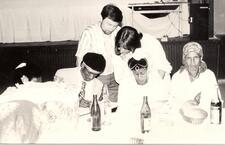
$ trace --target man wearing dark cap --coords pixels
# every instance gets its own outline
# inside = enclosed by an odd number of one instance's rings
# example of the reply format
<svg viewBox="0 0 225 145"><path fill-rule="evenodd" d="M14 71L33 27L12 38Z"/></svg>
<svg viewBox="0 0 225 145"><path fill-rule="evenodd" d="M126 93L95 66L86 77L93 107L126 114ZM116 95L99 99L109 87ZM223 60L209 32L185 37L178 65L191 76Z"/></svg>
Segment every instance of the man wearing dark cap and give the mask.
<svg viewBox="0 0 225 145"><path fill-rule="evenodd" d="M54 79L54 80L59 82L63 82L68 85L72 85L76 88L80 102L80 107L89 108L93 98L93 94L97 94L99 98L103 85L103 83L99 80L95 78L98 76L104 71L106 63L105 59L102 54L92 53L90 52L85 54L80 64L80 66L73 68L66 68L58 70L55 74Z"/></svg>

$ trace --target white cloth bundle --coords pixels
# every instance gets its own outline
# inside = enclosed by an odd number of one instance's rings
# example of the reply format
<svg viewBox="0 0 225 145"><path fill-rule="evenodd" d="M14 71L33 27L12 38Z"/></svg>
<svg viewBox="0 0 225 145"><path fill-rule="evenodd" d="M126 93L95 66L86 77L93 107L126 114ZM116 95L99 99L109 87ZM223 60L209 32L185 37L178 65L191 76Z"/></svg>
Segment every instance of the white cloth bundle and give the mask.
<svg viewBox="0 0 225 145"><path fill-rule="evenodd" d="M78 99L75 94L76 94L76 90L62 83L50 82L42 83L28 82L22 85L18 85L17 88L12 87L7 89L0 97L0 106L1 110L0 119L0 143L36 143L37 141L42 142L54 142L54 138L62 136L66 137L66 133L71 132L67 130L76 130L79 115L78 110L79 105L78 103Z"/></svg>

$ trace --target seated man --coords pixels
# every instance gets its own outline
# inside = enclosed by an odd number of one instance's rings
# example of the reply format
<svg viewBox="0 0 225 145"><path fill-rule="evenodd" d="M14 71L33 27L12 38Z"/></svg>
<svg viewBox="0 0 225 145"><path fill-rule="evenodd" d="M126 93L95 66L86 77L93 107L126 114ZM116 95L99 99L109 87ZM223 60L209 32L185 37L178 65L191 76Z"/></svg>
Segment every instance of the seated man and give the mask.
<svg viewBox="0 0 225 145"><path fill-rule="evenodd" d="M175 107L176 105L175 112L179 110L184 111L185 107L197 106L205 110L209 115L210 104L212 97L216 96L218 86L216 78L213 72L209 69L207 69L207 65L206 64L203 60L203 52L202 47L199 43L195 42L189 42L183 47L183 51L182 62L183 64L177 72L173 75L172 80L172 84L171 93L175 100L174 99Z"/></svg>
<svg viewBox="0 0 225 145"><path fill-rule="evenodd" d="M130 69L130 75L123 79L119 85L118 100L118 112L119 120L123 120L128 128L135 132L141 129L140 124L140 111L142 106L143 100L143 96L148 96L148 102L152 113L153 123L159 122L158 118L159 119L163 113L168 113L169 108L169 100L168 96L170 79L162 79L157 70L149 69L149 64L143 55L141 56L135 55L128 60L128 66Z"/></svg>
<svg viewBox="0 0 225 145"><path fill-rule="evenodd" d="M86 53L83 58L81 63L79 67L73 68L67 68L58 70L55 74L54 79L55 81L64 82L64 83L69 85L73 85L75 88L80 90L79 94L77 94L80 100L80 107L84 107L86 108L90 107L93 98L93 94L97 94L99 96L101 95L101 91L103 86L102 82L95 78L98 76L104 71L106 63L105 59L102 54L92 53Z"/></svg>

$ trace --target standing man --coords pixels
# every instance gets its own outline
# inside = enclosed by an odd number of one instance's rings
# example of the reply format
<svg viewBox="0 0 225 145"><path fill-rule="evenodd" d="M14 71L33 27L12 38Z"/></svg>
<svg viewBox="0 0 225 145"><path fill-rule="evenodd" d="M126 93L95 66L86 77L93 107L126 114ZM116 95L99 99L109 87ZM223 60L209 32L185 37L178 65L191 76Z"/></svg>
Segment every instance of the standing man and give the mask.
<svg viewBox="0 0 225 145"><path fill-rule="evenodd" d="M104 6L101 13L102 19L102 21L97 24L90 26L87 27L82 34L81 38L79 41L78 49L76 54L77 58L77 64L80 64L82 56L88 52L93 52L101 54L105 57L106 61L106 66L104 71L98 78L102 83L107 85L109 90L109 99L113 102L117 102L118 86L118 84L116 83L113 71L112 60L112 56L115 55L114 49L115 45L115 37L119 29L123 18L122 13L120 9L114 5L110 4Z"/></svg>

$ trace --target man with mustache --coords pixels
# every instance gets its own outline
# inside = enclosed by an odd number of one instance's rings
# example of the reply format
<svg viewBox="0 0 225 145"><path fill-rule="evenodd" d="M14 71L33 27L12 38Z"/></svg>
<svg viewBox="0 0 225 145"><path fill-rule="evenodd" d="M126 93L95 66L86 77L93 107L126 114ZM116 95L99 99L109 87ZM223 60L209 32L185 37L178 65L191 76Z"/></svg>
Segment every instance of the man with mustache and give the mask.
<svg viewBox="0 0 225 145"><path fill-rule="evenodd" d="M176 111L178 109L186 109L185 106L188 107L194 106L203 109L209 113L210 105L210 103L213 97L217 97L217 89L218 87L217 80L214 73L209 69L208 69L206 64L203 60L203 49L201 45L199 43L195 42L188 42L183 48L182 62L183 64L177 72L173 75L172 80L172 86L171 93L175 100L174 102L176 107Z"/></svg>

